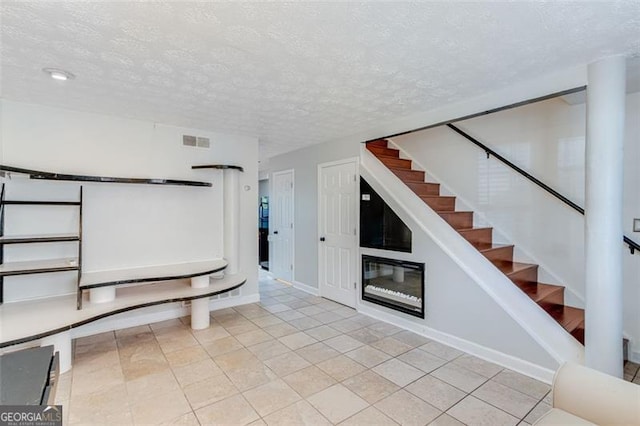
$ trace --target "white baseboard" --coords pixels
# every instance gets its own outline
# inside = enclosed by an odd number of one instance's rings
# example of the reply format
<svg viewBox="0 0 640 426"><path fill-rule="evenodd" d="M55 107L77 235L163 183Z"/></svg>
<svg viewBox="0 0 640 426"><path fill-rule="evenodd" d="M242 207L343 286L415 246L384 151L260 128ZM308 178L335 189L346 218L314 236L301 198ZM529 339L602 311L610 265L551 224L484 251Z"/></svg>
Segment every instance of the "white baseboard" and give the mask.
<svg viewBox="0 0 640 426"><path fill-rule="evenodd" d="M259 293L249 295L230 297L222 299L210 300L209 307L211 311L237 306L254 303L258 303L260 301L260 297Z"/></svg>
<svg viewBox="0 0 640 426"><path fill-rule="evenodd" d="M74 338L84 337L105 332L154 323L182 317L190 314L190 309L187 307L182 307L181 303L172 303L174 304L161 305L138 309L136 311L115 315L71 330L71 337ZM242 305L259 302L260 298L259 294L252 294L245 296L238 296L225 298L221 300L211 300L209 306L211 311Z"/></svg>
<svg viewBox="0 0 640 426"><path fill-rule="evenodd" d="M310 294L315 296L319 296L319 289L297 281L293 281L293 287Z"/></svg>
<svg viewBox="0 0 640 426"><path fill-rule="evenodd" d="M436 330L425 326L379 310L363 304L359 304L357 308L358 312L376 319L399 327L413 332L435 341L445 344L470 354L533 378L548 384L552 383L554 371L544 367L539 366L528 361L520 359L480 345L476 343Z"/></svg>
<svg viewBox="0 0 640 426"><path fill-rule="evenodd" d="M143 325L149 324L181 317L189 314L189 308L183 307L180 302L177 303L147 307L105 318L82 326L71 330L71 335L72 339L112 331Z"/></svg>

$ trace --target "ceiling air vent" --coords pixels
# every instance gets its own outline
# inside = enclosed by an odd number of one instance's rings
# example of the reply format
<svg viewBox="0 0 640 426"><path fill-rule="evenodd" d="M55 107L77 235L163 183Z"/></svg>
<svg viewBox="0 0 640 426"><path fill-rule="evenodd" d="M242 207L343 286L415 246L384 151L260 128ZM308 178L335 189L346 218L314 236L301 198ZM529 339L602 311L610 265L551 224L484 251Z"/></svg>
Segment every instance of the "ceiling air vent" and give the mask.
<svg viewBox="0 0 640 426"><path fill-rule="evenodd" d="M191 146L195 147L197 144L197 138L194 136L187 135L183 135L183 145L186 146Z"/></svg>
<svg viewBox="0 0 640 426"><path fill-rule="evenodd" d="M201 137L197 137L197 145L198 147L209 148L210 146L210 142L209 138Z"/></svg>
<svg viewBox="0 0 640 426"><path fill-rule="evenodd" d="M200 137L188 135L183 135L183 145L185 146L196 147L209 148L210 146L210 139L205 137Z"/></svg>

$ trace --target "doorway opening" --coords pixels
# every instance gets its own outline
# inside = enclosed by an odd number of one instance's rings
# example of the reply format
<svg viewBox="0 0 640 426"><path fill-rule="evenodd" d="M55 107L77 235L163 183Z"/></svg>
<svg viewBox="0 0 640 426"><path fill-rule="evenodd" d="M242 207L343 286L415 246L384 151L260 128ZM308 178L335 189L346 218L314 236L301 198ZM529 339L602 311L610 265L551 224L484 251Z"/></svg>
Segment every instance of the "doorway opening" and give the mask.
<svg viewBox="0 0 640 426"><path fill-rule="evenodd" d="M259 242L258 247L259 255L258 262L261 269L269 270L269 243L268 239L269 233L269 212L268 179L259 180L258 220L259 234Z"/></svg>

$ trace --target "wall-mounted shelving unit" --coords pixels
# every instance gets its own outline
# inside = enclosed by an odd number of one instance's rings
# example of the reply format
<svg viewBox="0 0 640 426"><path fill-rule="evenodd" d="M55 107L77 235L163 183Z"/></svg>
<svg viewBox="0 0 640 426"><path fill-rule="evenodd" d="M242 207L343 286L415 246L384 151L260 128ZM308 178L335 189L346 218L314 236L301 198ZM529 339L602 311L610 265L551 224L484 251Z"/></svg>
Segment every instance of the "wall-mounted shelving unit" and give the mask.
<svg viewBox="0 0 640 426"><path fill-rule="evenodd" d="M76 309L82 309L84 291L101 287L116 286L127 284L159 282L208 275L221 271L228 265L222 260L215 260L146 267L112 271L82 273L82 185L80 189L80 197L78 201L16 200L4 200L5 192L3 183L0 198L0 305L3 301L3 278L9 276L71 271L78 271L76 299ZM4 236L5 205L55 206L80 207L78 234ZM98 176L65 174L41 171L5 165L0 165L0 172L10 175L14 174L27 175L30 179L81 182L114 183L212 187L210 182L157 178L106 177ZM78 258L55 259L4 263L4 245L12 244L71 242L78 241ZM226 168L243 170L240 166L202 166L206 168Z"/></svg>
<svg viewBox="0 0 640 426"><path fill-rule="evenodd" d="M66 174L40 171L4 165L0 165L0 172L21 174L28 175L29 179L68 181L83 182L110 183L141 184L164 185L193 186L202 186L209 187L213 185L209 182L206 182L174 179L158 178L142 178L120 177L114 177Z"/></svg>
<svg viewBox="0 0 640 426"><path fill-rule="evenodd" d="M212 165L198 165L192 166L192 169L210 169L231 170L237 170L241 172L245 172L244 171L243 167L234 165L214 164Z"/></svg>
<svg viewBox="0 0 640 426"><path fill-rule="evenodd" d="M80 189L78 201L54 201L32 200L5 200L5 184L2 184L0 195L0 304L4 303L4 278L10 276L76 271L78 272L78 284L81 278L82 246L82 185ZM6 206L33 206L37 207L46 206L70 207L79 208L78 232L74 234L17 235L11 236L5 236L5 226ZM4 262L5 245L52 243L58 243L62 242L78 242L77 258L50 259L9 262Z"/></svg>
<svg viewBox="0 0 640 426"><path fill-rule="evenodd" d="M235 271L209 280L209 276L228 267L228 259L214 259L116 270L83 272L82 255L82 185L78 201L36 200L5 199L5 186L3 182L0 197L0 348L51 337L62 355L64 372L71 366L71 334L67 331L109 316L155 305L185 301L191 301L192 327L204 328L209 326L209 298L234 291L246 283L247 277ZM70 233L29 235L5 235L5 215L8 206L31 206L35 208L46 206L55 209L61 207L79 208L78 231ZM77 271L76 293L4 303L3 286L5 276L42 274L62 271ZM57 181L159 185L172 185L198 187L212 187L211 182L170 179L115 177L76 175L46 172L4 165L0 165L0 175L9 179L15 174L31 179ZM5 246L27 244L52 244L57 243L78 243L78 257L24 262L4 262ZM240 166L213 165L195 168L243 170ZM152 284L154 289L148 289L144 286L134 284ZM6 218L11 219L12 212Z"/></svg>

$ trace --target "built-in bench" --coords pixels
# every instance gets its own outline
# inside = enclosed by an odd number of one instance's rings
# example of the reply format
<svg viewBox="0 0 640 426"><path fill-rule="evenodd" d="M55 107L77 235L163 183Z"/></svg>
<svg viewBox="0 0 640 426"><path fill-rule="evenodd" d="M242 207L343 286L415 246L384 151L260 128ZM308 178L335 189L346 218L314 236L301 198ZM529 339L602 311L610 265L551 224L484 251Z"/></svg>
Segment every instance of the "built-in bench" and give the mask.
<svg viewBox="0 0 640 426"><path fill-rule="evenodd" d="M192 288L187 280L174 280L155 283L152 291L145 285L118 288L115 300L103 303L92 303L87 300L83 310L75 310L76 300L75 295L68 295L20 302L6 303L0 306L0 348L36 340L72 329L106 317L140 308L162 304L206 298L237 289L247 281L245 276L239 274L211 280L211 285L201 288Z"/></svg>

